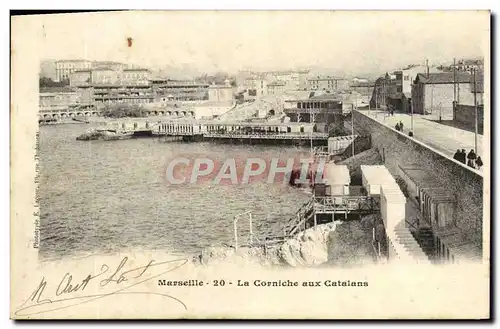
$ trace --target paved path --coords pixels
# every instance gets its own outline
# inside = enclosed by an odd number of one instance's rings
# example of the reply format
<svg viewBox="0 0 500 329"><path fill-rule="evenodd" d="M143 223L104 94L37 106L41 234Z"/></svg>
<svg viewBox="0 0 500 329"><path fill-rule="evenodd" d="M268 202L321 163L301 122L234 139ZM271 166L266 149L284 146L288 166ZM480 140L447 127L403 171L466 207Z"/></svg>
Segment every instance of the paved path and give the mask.
<svg viewBox="0 0 500 329"><path fill-rule="evenodd" d="M419 115L414 115L413 119L414 123L414 138L438 150L452 158L457 149L465 149L467 153L471 150L475 148L475 133L441 124L428 120ZM361 112L394 129L397 122L403 122L404 128L404 133L407 135L411 127L411 116L407 114L395 113L394 116L387 116L385 111L373 111L363 110ZM476 152L479 156L483 156L483 136L478 134L478 151Z"/></svg>

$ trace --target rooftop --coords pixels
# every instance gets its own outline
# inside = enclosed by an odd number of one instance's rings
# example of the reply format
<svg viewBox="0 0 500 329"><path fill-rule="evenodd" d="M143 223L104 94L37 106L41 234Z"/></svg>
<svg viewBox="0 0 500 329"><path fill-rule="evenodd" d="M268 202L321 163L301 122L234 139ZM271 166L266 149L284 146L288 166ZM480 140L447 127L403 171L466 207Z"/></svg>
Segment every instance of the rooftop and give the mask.
<svg viewBox="0 0 500 329"><path fill-rule="evenodd" d="M95 68L91 71L111 71L115 72L115 70L109 67L97 67L99 68Z"/></svg>
<svg viewBox="0 0 500 329"><path fill-rule="evenodd" d="M455 72L455 74L452 72L444 72L440 73L428 73L430 74L422 73L418 73L415 80L417 84L419 82L425 84L451 84L455 82L458 83L467 83L471 82L471 75L466 72Z"/></svg>
<svg viewBox="0 0 500 329"><path fill-rule="evenodd" d="M310 100L316 101L317 100L325 101L330 100L337 101L341 101L342 99L339 95L330 93L326 93L310 97Z"/></svg>
<svg viewBox="0 0 500 329"><path fill-rule="evenodd" d="M271 86L284 86L287 84L284 82L280 81L277 81L269 83L266 85Z"/></svg>
<svg viewBox="0 0 500 329"><path fill-rule="evenodd" d="M346 80L346 79L342 77L326 76L317 76L315 77L310 77L306 80Z"/></svg>
<svg viewBox="0 0 500 329"><path fill-rule="evenodd" d="M373 87L375 86L375 82L373 81L370 81L366 82L358 82L351 85L351 87Z"/></svg>

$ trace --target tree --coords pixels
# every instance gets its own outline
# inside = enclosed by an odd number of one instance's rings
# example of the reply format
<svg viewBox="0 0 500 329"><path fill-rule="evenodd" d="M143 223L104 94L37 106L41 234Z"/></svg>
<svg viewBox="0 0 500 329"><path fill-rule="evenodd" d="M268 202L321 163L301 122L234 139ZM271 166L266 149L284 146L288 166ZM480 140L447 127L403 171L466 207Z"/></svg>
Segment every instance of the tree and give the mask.
<svg viewBox="0 0 500 329"><path fill-rule="evenodd" d="M131 117L146 117L146 113L143 110L143 108L135 104L114 104L106 106L103 110L102 113L104 117L116 118Z"/></svg>
<svg viewBox="0 0 500 329"><path fill-rule="evenodd" d="M39 86L40 88L47 87L61 87L68 86L69 84L69 79L66 79L58 82L54 81L50 78L46 77L40 77L39 80Z"/></svg>

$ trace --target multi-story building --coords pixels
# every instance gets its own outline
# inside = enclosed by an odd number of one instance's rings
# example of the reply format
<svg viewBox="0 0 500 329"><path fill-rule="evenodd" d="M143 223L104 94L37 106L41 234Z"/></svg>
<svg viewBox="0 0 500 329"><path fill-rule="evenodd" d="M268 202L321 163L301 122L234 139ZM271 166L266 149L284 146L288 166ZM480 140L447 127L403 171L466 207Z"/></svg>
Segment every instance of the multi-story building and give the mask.
<svg viewBox="0 0 500 329"><path fill-rule="evenodd" d="M269 94L269 92L276 93L287 91L291 91L304 90L308 88L307 83L307 76L310 72L306 70L293 71L295 70L290 70L286 71L249 72L247 71L240 73L242 90L246 90L250 96L258 98L263 97ZM269 88L268 85L272 85Z"/></svg>
<svg viewBox="0 0 500 329"><path fill-rule="evenodd" d="M84 92L78 89L67 87L46 87L40 89L39 96L39 116L44 119L51 118L59 118L67 116L68 113L74 113L75 115L82 110L94 109L94 104L90 94Z"/></svg>
<svg viewBox="0 0 500 329"><path fill-rule="evenodd" d="M231 85L229 80L226 80L224 85L216 85L214 84L208 87L208 99L210 102L219 103L232 103L234 97L233 96L233 88Z"/></svg>
<svg viewBox="0 0 500 329"><path fill-rule="evenodd" d="M197 101L208 100L208 93L209 85L205 83L200 83L189 80L174 80L167 78L155 78L151 80L152 90L155 96L155 102L180 101Z"/></svg>
<svg viewBox="0 0 500 329"><path fill-rule="evenodd" d="M91 72L91 81L92 85L112 85L119 84L121 79L120 78L120 72L109 68L96 68L98 69L93 69Z"/></svg>
<svg viewBox="0 0 500 329"><path fill-rule="evenodd" d="M149 85L151 77L151 73L148 69L140 68L130 68L128 69L124 69L120 77L121 82L122 84L131 85Z"/></svg>
<svg viewBox="0 0 500 329"><path fill-rule="evenodd" d="M92 71L90 70L79 70L72 73L69 78L71 87L75 87L86 86L91 85L92 81Z"/></svg>
<svg viewBox="0 0 500 329"><path fill-rule="evenodd" d="M270 95L278 95L284 93L287 88L287 83L283 81L276 81L267 84L267 94Z"/></svg>
<svg viewBox="0 0 500 329"><path fill-rule="evenodd" d="M325 76L318 76L314 77L309 77L307 80L308 88L312 90L337 91L347 90L349 87L349 83L347 79L337 77Z"/></svg>
<svg viewBox="0 0 500 329"><path fill-rule="evenodd" d="M259 98L267 95L267 87L268 81L265 75L263 74L258 74L252 77L244 79L244 84L245 88L248 92L248 96Z"/></svg>
<svg viewBox="0 0 500 329"><path fill-rule="evenodd" d="M92 63L92 68L95 69L110 69L116 71L121 71L127 68L127 65L123 63L111 61L95 61L93 62Z"/></svg>
<svg viewBox="0 0 500 329"><path fill-rule="evenodd" d="M272 71L263 73L267 76L266 80L270 83L277 83L281 86L283 86L283 90L299 90L299 80L300 76L298 71L294 71L288 70L290 71Z"/></svg>
<svg viewBox="0 0 500 329"><path fill-rule="evenodd" d="M422 66L418 66L412 65L407 68L389 73L388 73L376 80L371 101L371 106L377 108L383 108L390 107L395 110L401 111L406 113L411 111L411 101L412 85L414 80L418 73L429 69ZM437 71L434 68L433 71Z"/></svg>
<svg viewBox="0 0 500 329"><path fill-rule="evenodd" d="M316 129L320 132L328 132L330 125L340 125L343 121L343 109L342 98L337 95L326 93L324 94L302 99L295 99L285 100L284 112L289 118L291 122L303 122L316 123Z"/></svg>
<svg viewBox="0 0 500 329"><path fill-rule="evenodd" d="M88 70L92 68L92 62L85 60L61 60L55 62L56 72L56 81L61 81L68 80L73 72L78 71L84 70Z"/></svg>
<svg viewBox="0 0 500 329"><path fill-rule="evenodd" d="M101 106L105 104L109 104L124 103L135 104L150 103L154 101L154 95L150 85L140 85L103 84L95 84L92 86L93 92L93 100L97 106Z"/></svg>
<svg viewBox="0 0 500 329"><path fill-rule="evenodd" d="M39 101L40 113L47 112L55 112L59 110L63 110L67 109L69 105L77 104L79 101L78 95L74 89L66 87L47 87L41 89L39 93Z"/></svg>
<svg viewBox="0 0 500 329"><path fill-rule="evenodd" d="M113 66L109 67L104 65L90 70L82 70L73 72L70 77L70 85L77 88L77 92L83 101L91 103L101 107L103 104L126 103L151 103L154 99L153 94L149 79L151 74L149 70L140 68L132 69L115 70Z"/></svg>

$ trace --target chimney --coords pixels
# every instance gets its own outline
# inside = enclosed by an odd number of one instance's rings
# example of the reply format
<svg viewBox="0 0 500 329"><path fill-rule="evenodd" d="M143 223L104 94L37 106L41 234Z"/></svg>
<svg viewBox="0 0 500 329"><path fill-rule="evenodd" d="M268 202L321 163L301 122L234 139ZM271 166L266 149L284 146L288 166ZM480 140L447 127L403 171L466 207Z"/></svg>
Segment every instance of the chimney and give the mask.
<svg viewBox="0 0 500 329"><path fill-rule="evenodd" d="M429 78L429 68L428 61L426 58L426 70L427 78Z"/></svg>

